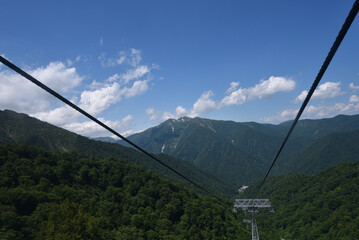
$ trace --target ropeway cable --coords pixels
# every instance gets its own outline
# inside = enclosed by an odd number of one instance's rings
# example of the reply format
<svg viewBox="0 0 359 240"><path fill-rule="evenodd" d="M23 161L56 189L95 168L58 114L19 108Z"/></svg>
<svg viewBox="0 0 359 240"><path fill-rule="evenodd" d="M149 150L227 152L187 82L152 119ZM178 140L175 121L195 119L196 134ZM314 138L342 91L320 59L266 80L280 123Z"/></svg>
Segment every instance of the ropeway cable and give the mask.
<svg viewBox="0 0 359 240"><path fill-rule="evenodd" d="M359 0L356 0L353 5L339 33L328 54L311 87L307 95L290 128L286 136L275 157L267 171L259 187L251 199L255 199L258 193L262 187L274 165L282 151L282 150L291 134L298 121L307 105L315 90L323 76L331 61L340 45L352 23L356 16L359 10Z"/></svg>

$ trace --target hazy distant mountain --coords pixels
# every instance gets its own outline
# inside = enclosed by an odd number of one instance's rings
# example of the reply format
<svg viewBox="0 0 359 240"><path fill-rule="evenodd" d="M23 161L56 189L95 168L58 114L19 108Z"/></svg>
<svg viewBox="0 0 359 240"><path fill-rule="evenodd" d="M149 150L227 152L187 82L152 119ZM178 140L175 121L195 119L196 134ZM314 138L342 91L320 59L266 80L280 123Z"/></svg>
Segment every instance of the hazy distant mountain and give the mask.
<svg viewBox="0 0 359 240"><path fill-rule="evenodd" d="M132 148L125 147L116 143L111 143L100 141L95 141L55 126L24 114L17 113L9 110L0 111L0 144L9 143L14 143L38 146L50 150L56 150L68 152L73 151L100 158L115 157L141 165L163 176L181 183L185 185L190 186L187 182L170 171ZM224 196L231 196L236 193L236 188L234 184L229 183L218 177L204 171L185 161L162 154L157 156L164 162L203 186L211 191Z"/></svg>
<svg viewBox="0 0 359 240"><path fill-rule="evenodd" d="M177 120L170 119L155 127L129 137L130 140L149 151L156 153L165 153L179 158L189 162L204 170L209 171L237 184L246 184L261 177L277 151L285 136L290 126L291 120L278 125L262 124L253 122L241 123L230 121L221 121L198 118L181 118ZM340 115L335 118L315 120L303 120L299 121L279 160L280 164L276 165L276 173L288 172L286 168L288 161L299 158L294 156L329 134L359 130L359 115L350 116ZM301 167L291 163L291 172L307 171ZM317 171L329 166L331 164L317 163ZM325 160L319 159L311 159L307 161L319 162ZM339 157L334 163L342 161Z"/></svg>

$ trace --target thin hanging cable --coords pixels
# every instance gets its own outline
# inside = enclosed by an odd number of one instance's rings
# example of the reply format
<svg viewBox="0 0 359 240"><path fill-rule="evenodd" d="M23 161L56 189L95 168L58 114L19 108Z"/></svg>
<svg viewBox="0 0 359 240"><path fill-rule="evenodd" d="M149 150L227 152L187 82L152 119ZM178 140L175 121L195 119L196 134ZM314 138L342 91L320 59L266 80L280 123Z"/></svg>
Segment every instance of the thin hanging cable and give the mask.
<svg viewBox="0 0 359 240"><path fill-rule="evenodd" d="M313 83L307 95L288 132L284 140L275 157L267 171L259 187L251 199L255 199L258 193L262 187L279 156L283 148L292 132L309 101L319 83L330 63L340 45L346 34L357 14L359 10L359 0L356 0L353 5L353 6L346 19L339 33L328 54L324 62Z"/></svg>
<svg viewBox="0 0 359 240"><path fill-rule="evenodd" d="M156 157L137 145L132 142L102 122L91 115L56 92L30 75L0 55L0 61L5 65L16 72L32 82L55 97L71 107L85 116L98 124L107 130L120 138L141 152L178 175L204 192L215 198L223 204L227 205L223 200L210 192L185 176L165 163L160 160Z"/></svg>

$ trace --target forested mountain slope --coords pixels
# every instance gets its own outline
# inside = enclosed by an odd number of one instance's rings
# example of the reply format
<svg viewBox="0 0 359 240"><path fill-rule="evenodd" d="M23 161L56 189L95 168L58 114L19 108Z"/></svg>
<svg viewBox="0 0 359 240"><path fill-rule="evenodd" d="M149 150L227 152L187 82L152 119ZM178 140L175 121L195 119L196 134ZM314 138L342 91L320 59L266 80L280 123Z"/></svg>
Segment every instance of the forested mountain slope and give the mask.
<svg viewBox="0 0 359 240"><path fill-rule="evenodd" d="M271 239L300 239L304 240L311 239L358 239L359 233L359 167L359 163L344 162L331 167L314 175L297 174L293 175L269 177L262 189L259 193L258 198L269 198L275 211L274 215L266 210L261 211L256 215L259 229ZM259 182L246 190L239 198L244 198L251 197L259 184Z"/></svg>
<svg viewBox="0 0 359 240"><path fill-rule="evenodd" d="M66 152L75 151L91 156L100 158L115 157L144 166L165 177L190 187L194 187L183 179L137 151L131 148L125 147L118 144L92 140L31 117L25 114L21 114L8 110L0 111L0 143L15 143L38 146L50 150L57 150ZM230 197L236 194L236 186L212 174L206 172L185 161L162 154L157 156L164 162L191 179L195 181L216 194L226 197Z"/></svg>
<svg viewBox="0 0 359 240"><path fill-rule="evenodd" d="M290 126L291 120L278 125L262 124L253 122L241 123L230 121L222 121L197 118L188 118L184 117L177 120L170 119L155 127L129 137L132 141L150 151L157 153L162 152L179 158L192 163L202 169L212 172L240 185L252 182L262 175L277 152ZM286 165L290 164L292 172L307 171L300 166L292 163L294 158L317 141L321 141L330 134L359 130L359 115L348 116L340 115L331 119L305 120L299 121L279 159L280 164L276 166L278 174L287 172ZM323 169L331 165L324 163L318 163L316 171ZM345 160L333 155L337 161L331 161L332 164ZM316 159L316 161L326 161L322 158ZM352 144L351 148L356 147ZM310 161L314 161L311 157Z"/></svg>
<svg viewBox="0 0 359 240"><path fill-rule="evenodd" d="M350 131L352 132L333 133L321 138L301 151L289 157L284 161L278 163L276 169L277 172L286 173L294 173L299 172L312 174L336 164L345 161L359 162L359 131Z"/></svg>
<svg viewBox="0 0 359 240"><path fill-rule="evenodd" d="M0 239L18 240L40 239L150 239L249 239L250 235L242 225L239 216L234 215L231 210L231 202L223 205L218 203L216 199L202 196L177 184L172 183L127 161L113 158L108 158L102 160L73 152L69 153L46 151L36 147L15 145L0 145Z"/></svg>

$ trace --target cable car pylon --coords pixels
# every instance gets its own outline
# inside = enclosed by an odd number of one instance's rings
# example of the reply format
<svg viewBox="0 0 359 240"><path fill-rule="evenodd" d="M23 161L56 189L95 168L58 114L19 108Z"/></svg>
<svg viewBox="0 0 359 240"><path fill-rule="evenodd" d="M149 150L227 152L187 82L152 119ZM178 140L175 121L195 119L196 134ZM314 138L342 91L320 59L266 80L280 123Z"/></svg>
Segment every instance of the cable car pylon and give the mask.
<svg viewBox="0 0 359 240"><path fill-rule="evenodd" d="M257 225L255 217L255 213L259 211L259 208L269 208L270 212L274 213L274 210L273 210L270 202L269 199L235 199L233 212L237 212L238 207L239 209L240 207L243 211L248 212L252 214L252 219L250 220L244 219L243 222L247 224L247 228L248 230L248 223L252 223L252 240L259 240L258 228Z"/></svg>

